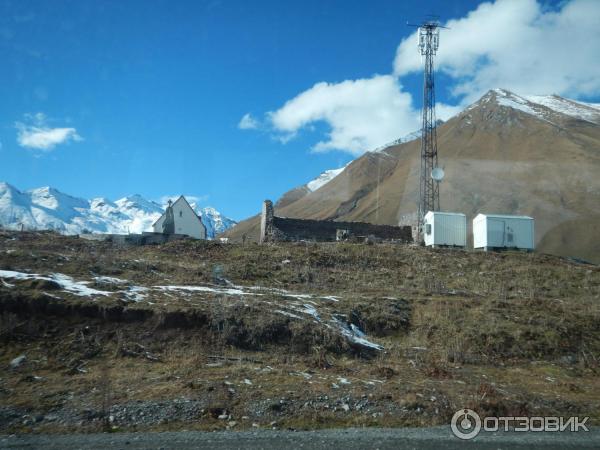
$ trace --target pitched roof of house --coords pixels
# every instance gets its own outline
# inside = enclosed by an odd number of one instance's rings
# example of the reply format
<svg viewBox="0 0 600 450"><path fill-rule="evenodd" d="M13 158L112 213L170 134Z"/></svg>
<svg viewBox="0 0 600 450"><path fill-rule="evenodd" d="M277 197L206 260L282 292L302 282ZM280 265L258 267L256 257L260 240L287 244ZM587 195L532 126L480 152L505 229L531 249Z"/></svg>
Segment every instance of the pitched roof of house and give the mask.
<svg viewBox="0 0 600 450"><path fill-rule="evenodd" d="M183 200L194 214L197 218L204 229L206 230L206 227L202 221L201 216L198 215L191 206L187 200L184 196L185 195L180 195L180 196L176 201L171 204L175 205L178 202L183 199ZM165 216L166 212L166 210L152 225L153 227Z"/></svg>

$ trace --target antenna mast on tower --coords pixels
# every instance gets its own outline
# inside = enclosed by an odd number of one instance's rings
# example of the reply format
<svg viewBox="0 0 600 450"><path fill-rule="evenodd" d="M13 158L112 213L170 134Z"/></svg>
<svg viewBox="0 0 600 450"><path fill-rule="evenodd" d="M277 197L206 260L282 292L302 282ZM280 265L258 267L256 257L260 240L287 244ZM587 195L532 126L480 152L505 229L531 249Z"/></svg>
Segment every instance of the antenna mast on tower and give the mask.
<svg viewBox="0 0 600 450"><path fill-rule="evenodd" d="M425 57L424 67L423 102L422 120L421 153L420 183L418 213L418 228L419 240L423 241L423 224L425 214L429 211L436 211L440 210L439 193L439 182L441 181L432 171L438 167L435 103L434 60L439 44L439 29L443 28L437 20L423 22L418 28L418 44L421 55Z"/></svg>

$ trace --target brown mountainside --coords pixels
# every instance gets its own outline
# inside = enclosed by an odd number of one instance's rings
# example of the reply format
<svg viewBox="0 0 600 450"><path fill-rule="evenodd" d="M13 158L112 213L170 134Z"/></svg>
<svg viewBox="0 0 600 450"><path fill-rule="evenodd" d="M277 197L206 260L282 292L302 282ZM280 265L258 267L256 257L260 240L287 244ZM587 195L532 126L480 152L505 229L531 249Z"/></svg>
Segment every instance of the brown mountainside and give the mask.
<svg viewBox="0 0 600 450"><path fill-rule="evenodd" d="M598 230L600 226L600 108L556 97L519 97L507 91L497 89L491 91L464 111L438 127L439 164L444 167L446 175L440 189L441 210L465 212L469 221L480 212L530 215L536 219L536 243L540 251L566 256L576 257L600 263L600 242ZM286 193L275 206L275 215L287 217L360 221L392 225L415 214L417 201L420 139L374 152L368 152L354 161L338 176L314 192L303 186ZM239 241L244 234L250 239L258 239L259 217L254 216L240 223L224 235Z"/></svg>

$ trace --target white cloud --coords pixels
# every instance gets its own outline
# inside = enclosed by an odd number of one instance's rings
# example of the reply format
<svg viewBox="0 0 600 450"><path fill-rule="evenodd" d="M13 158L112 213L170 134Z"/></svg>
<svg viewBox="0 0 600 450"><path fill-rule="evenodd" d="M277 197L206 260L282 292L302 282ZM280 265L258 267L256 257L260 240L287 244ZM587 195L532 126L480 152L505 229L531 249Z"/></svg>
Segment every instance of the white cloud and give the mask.
<svg viewBox="0 0 600 450"><path fill-rule="evenodd" d="M325 121L331 127L327 139L319 142L313 147L313 151L342 150L358 154L395 139L400 135L413 131L418 127L418 118L413 109L411 96L403 91L394 76L386 75L377 75L369 79L349 80L334 84L326 83L317 83L313 87L290 100L279 110L269 113L270 120L275 129L283 134L284 138L292 137L302 128L314 122Z"/></svg>
<svg viewBox="0 0 600 450"><path fill-rule="evenodd" d="M241 119L239 123L238 124L238 128L244 130L252 129L256 129L260 127L260 122L256 119L249 113L246 113Z"/></svg>
<svg viewBox="0 0 600 450"><path fill-rule="evenodd" d="M71 127L60 128L51 128L46 123L47 119L44 113L38 113L34 114L25 114L25 120L29 123L16 122L15 127L17 130L17 141L20 146L32 149L46 151L51 151L57 145L71 141L81 141L82 139L77 133L76 129Z"/></svg>
<svg viewBox="0 0 600 450"><path fill-rule="evenodd" d="M498 0L483 3L464 17L447 22L448 30L442 30L436 64L437 68L449 76L450 84L446 87L456 98L455 105L437 103L437 117L446 120L491 89L501 87L524 95L543 94L557 94L575 98L600 94L600 0L574 0L562 3L558 9L550 9L534 0ZM403 91L401 79L408 74L422 71L422 60L417 48L416 32L401 42L397 50L392 74L335 83L320 82L288 101L278 110L267 113L267 121L283 144L293 138L302 130L310 129L313 124L321 122L329 126L328 136L313 147L313 151L341 150L357 155L403 136L420 128L419 111L414 108L411 94Z"/></svg>
<svg viewBox="0 0 600 450"><path fill-rule="evenodd" d="M525 95L538 94L556 94L574 97L597 94L600 89L600 3L596 0L576 0L563 4L559 10L548 10L534 0L499 0L493 3L483 3L465 17L447 22L448 30L441 30L440 46L436 60L436 67L453 78L452 92L459 97L464 96L463 103L473 102L491 88L502 87ZM395 74L399 76L422 70L422 63L416 48L417 37L415 33L402 41L398 48L394 65Z"/></svg>

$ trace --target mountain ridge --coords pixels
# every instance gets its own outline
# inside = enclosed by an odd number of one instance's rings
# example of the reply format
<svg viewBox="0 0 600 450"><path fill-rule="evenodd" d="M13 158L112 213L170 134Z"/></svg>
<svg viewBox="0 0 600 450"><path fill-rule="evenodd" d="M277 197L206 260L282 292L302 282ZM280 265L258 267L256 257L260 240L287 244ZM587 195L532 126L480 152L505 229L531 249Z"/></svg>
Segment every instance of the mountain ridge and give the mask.
<svg viewBox="0 0 600 450"><path fill-rule="evenodd" d="M49 186L22 191L6 182L0 182L0 226L11 229L50 229L66 234L80 234L85 232L104 233L139 233L143 231L151 231L152 225L163 213L164 207L151 200L147 200L138 193L113 201L103 197L99 197L88 200L76 197ZM191 205L201 217L207 229L207 236L212 238L233 226L236 222L224 216L214 208L210 207L201 208L193 202Z"/></svg>

